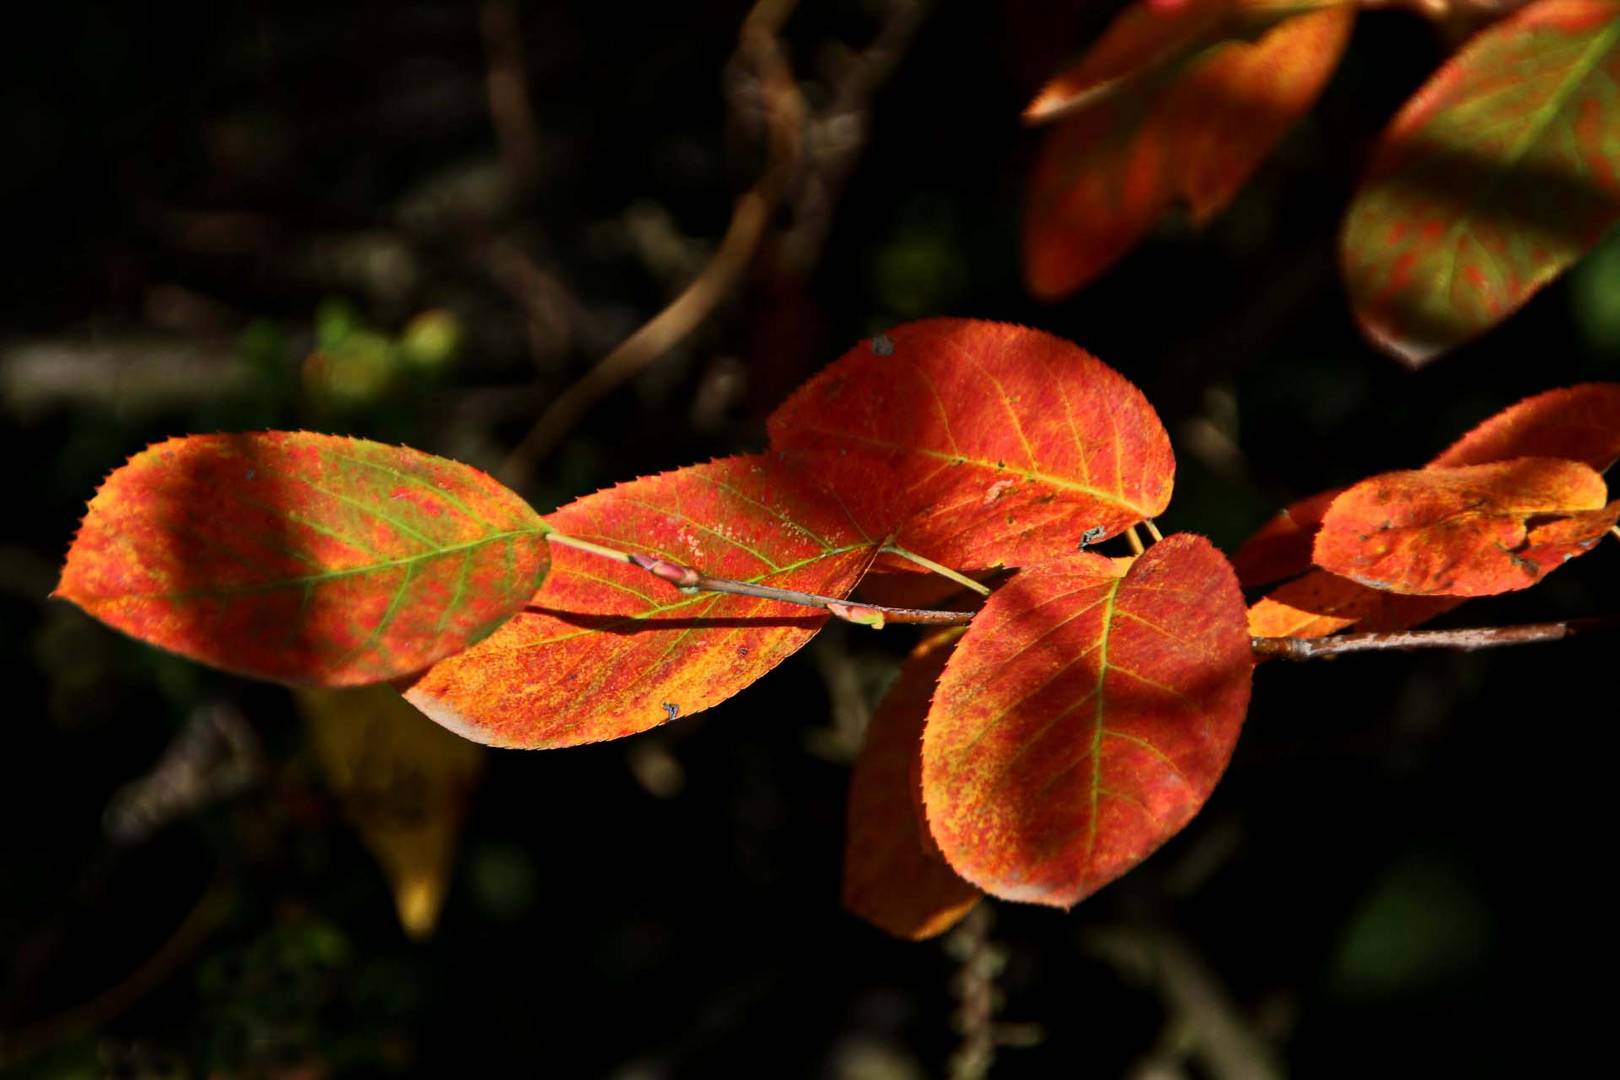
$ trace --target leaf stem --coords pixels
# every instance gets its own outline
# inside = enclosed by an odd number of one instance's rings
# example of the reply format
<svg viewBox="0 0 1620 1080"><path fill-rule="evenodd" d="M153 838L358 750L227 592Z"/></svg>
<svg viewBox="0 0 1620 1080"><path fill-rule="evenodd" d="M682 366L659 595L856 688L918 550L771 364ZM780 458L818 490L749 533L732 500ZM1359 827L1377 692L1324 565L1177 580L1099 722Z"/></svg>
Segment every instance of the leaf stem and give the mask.
<svg viewBox="0 0 1620 1080"><path fill-rule="evenodd" d="M1163 536L1152 519L1144 519L1143 524L1153 541L1158 542L1163 540Z"/></svg>
<svg viewBox="0 0 1620 1080"><path fill-rule="evenodd" d="M1143 542L1138 534L1134 525L1127 529L1125 534L1131 547L1134 556L1140 556L1144 553L1145 549Z"/></svg>
<svg viewBox="0 0 1620 1080"><path fill-rule="evenodd" d="M983 596L988 596L991 590L987 586L952 569L918 554L896 545L886 544L881 550L905 559Z"/></svg>
<svg viewBox="0 0 1620 1080"><path fill-rule="evenodd" d="M1252 639L1253 652L1260 659L1277 658L1298 661L1335 657L1343 654L1368 651L1413 651L1427 649L1467 651L1514 645L1555 641L1582 634L1620 629L1620 617L1595 617L1514 626L1418 631L1356 633L1318 638L1258 637Z"/></svg>
<svg viewBox="0 0 1620 1080"><path fill-rule="evenodd" d="M631 554L551 530L546 537L549 542L583 551L620 562L633 563L634 559Z"/></svg>

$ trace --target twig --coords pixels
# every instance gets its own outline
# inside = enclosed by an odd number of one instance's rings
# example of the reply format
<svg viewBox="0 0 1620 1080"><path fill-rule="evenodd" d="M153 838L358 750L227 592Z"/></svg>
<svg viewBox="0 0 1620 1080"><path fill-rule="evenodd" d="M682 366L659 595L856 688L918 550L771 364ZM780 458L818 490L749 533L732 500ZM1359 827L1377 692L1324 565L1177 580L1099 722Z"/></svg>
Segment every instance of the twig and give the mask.
<svg viewBox="0 0 1620 1080"><path fill-rule="evenodd" d="M953 1021L961 1040L948 1061L948 1076L953 1080L982 1080L987 1077L995 1056L994 1018L996 1001L995 980L1005 962L1005 956L990 940L989 932L993 921L992 905L980 902L963 920L947 940L947 949L960 966L951 990L959 1003Z"/></svg>
<svg viewBox="0 0 1620 1080"><path fill-rule="evenodd" d="M521 29L514 4L507 0L486 0L480 11L480 27L488 60L486 87L489 111L499 145L502 165L514 190L529 189L539 177L541 157L535 132L534 116L528 94L527 78L524 65Z"/></svg>
<svg viewBox="0 0 1620 1080"><path fill-rule="evenodd" d="M833 82L829 102L808 123L805 175L794 196L792 214L793 224L781 241L781 261L800 276L815 262L829 230L835 205L851 174L870 133L872 99L906 51L928 8L921 0L887 0L879 29L865 49L848 58Z"/></svg>
<svg viewBox="0 0 1620 1080"><path fill-rule="evenodd" d="M757 183L737 200L726 232L716 253L698 276L674 300L553 400L512 452L499 473L511 486L525 486L535 466L596 402L667 351L696 328L734 288L757 250L771 215L787 187L798 163L805 106L777 36L796 0L759 0L744 20L736 53L758 74L767 122L767 163Z"/></svg>
<svg viewBox="0 0 1620 1080"><path fill-rule="evenodd" d="M841 598L767 586L727 578L710 576L699 571L656 556L623 552L587 541L553 532L546 536L550 542L639 567L686 593L719 592L767 599L824 610L842 620L879 629L889 623L936 625L965 625L971 621L973 613L928 609L896 607L851 602Z"/></svg>
<svg viewBox="0 0 1620 1080"><path fill-rule="evenodd" d="M1468 651L1505 646L1554 641L1577 635L1620 628L1620 617L1597 617L1513 626L1440 630L1349 634L1319 638L1275 638L1257 637L1252 639L1253 652L1260 658L1278 658L1298 661L1335 657L1343 654L1368 651L1413 651L1425 649Z"/></svg>

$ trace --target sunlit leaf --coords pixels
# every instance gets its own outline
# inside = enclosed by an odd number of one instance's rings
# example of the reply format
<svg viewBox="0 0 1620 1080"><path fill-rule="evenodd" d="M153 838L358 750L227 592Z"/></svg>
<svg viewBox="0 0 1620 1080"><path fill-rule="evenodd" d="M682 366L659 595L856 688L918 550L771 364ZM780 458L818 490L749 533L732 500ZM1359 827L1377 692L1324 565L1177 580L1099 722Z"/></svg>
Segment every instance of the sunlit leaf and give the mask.
<svg viewBox="0 0 1620 1080"><path fill-rule="evenodd" d="M1433 466L1477 465L1527 456L1561 458L1583 462L1602 472L1620 457L1620 384L1590 383L1545 392L1525 399L1486 419L1429 463ZM1460 599L1404 597L1367 587L1320 570L1312 570L1274 590L1250 608L1250 629L1255 636L1316 637L1353 627L1365 631L1388 631L1413 627L1456 607ZM1245 585L1259 585L1294 574L1311 564L1314 539L1326 509L1343 488L1297 500L1260 528L1238 551L1233 560Z"/></svg>
<svg viewBox="0 0 1620 1080"><path fill-rule="evenodd" d="M906 661L897 680L873 714L864 745L851 776L843 884L843 904L850 911L892 934L917 941L939 934L959 920L979 900L980 891L963 881L941 858L919 820L919 771L923 726L933 689L960 634L959 630L942 633L925 640Z"/></svg>
<svg viewBox="0 0 1620 1080"><path fill-rule="evenodd" d="M1341 250L1352 303L1363 329L1381 348L1415 365L1505 319L1597 242L1620 218L1620 62L1620 6L1612 0L1540 0L1476 35L1409 101L1387 129L1348 214Z"/></svg>
<svg viewBox="0 0 1620 1080"><path fill-rule="evenodd" d="M311 744L325 776L350 821L389 879L402 928L414 939L428 938L436 927L453 871L458 835L482 769L485 750L431 723L387 685L340 689L303 689L296 692L299 708L307 720Z"/></svg>
<svg viewBox="0 0 1620 1080"><path fill-rule="evenodd" d="M1253 660L1238 583L1227 561L1204 538L1182 534L1153 545L1122 577L1111 560L1084 553L1028 567L991 596L948 662L929 715L923 743L923 787L929 825L946 859L964 878L996 896L1069 907L1133 867L1188 822L1203 805L1229 759L1247 707Z"/></svg>
<svg viewBox="0 0 1620 1080"><path fill-rule="evenodd" d="M804 386L769 418L771 440L809 478L846 505L872 536L895 534L897 544L961 571L1019 564L1073 551L1088 533L1097 541L1164 510L1173 487L1174 461L1167 436L1153 409L1133 385L1083 350L1049 334L1008 324L956 319L933 319L902 325L850 351Z"/></svg>
<svg viewBox="0 0 1620 1080"><path fill-rule="evenodd" d="M1249 632L1256 637L1321 637L1352 628L1365 632L1386 632L1414 627L1457 607L1465 598L1441 596L1409 596L1378 590L1322 570L1313 570L1272 590L1250 607L1248 614Z"/></svg>
<svg viewBox="0 0 1620 1080"><path fill-rule="evenodd" d="M1430 468L1379 475L1345 490L1330 505L1315 539L1314 556L1318 566L1368 587L1411 595L1483 596L1529 587L1570 558L1589 550L1615 523L1620 504L1606 508L1607 490L1602 478L1586 464L1548 458L1520 458L1486 465Z"/></svg>
<svg viewBox="0 0 1620 1080"><path fill-rule="evenodd" d="M175 438L142 451L108 477L90 504L55 593L124 633L227 670L290 683L344 685L374 682L413 672L478 640L500 625L532 595L550 565L545 523L517 496L477 469L410 449L354 439L306 433L267 432Z"/></svg>
<svg viewBox="0 0 1620 1080"><path fill-rule="evenodd" d="M1024 230L1024 275L1031 291L1042 298L1058 298L1089 282L1140 241L1177 201L1185 202L1195 225L1205 223L1227 205L1248 176L1317 97L1338 64L1354 18L1353 5L1282 5L1266 0L1226 4L1213 0L1194 0L1167 13L1140 4L1123 14L1080 64L1031 106L1043 111L1084 104L1048 134L1031 178ZM1133 79L1128 73L1145 64L1163 72L1162 79ZM1309 12L1276 21L1280 11L1290 14L1298 7ZM1268 25L1255 41L1241 39Z"/></svg>
<svg viewBox="0 0 1620 1080"><path fill-rule="evenodd" d="M477 742L510 747L555 747L622 737L711 707L761 677L810 639L827 618L822 612L777 601L716 593L687 595L636 567L561 547L545 584L520 613L482 643L435 666L408 684L406 698L444 726ZM566 535L626 551L655 555L712 575L826 595L847 596L871 561L878 542L863 534L837 502L816 496L769 455L726 458L617 486L578 500L547 517L550 525Z"/></svg>
<svg viewBox="0 0 1620 1080"><path fill-rule="evenodd" d="M1430 462L1435 466L1456 466L1486 464L1521 457L1557 458L1582 462L1602 473L1620 458L1620 383L1588 383L1549 391L1524 399L1482 422Z"/></svg>

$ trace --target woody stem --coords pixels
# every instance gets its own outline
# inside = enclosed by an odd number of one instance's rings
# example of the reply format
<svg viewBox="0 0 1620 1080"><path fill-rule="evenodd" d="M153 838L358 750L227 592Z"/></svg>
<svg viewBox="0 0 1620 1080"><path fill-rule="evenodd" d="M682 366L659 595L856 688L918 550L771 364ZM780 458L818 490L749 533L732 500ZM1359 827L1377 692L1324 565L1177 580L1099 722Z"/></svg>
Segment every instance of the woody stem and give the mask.
<svg viewBox="0 0 1620 1080"><path fill-rule="evenodd" d="M626 552L552 531L546 535L549 542L620 562L635 565L687 593L717 592L761 598L825 610L839 619L880 628L886 623L941 625L966 625L973 613L857 603L833 596L827 596L709 575L663 558Z"/></svg>

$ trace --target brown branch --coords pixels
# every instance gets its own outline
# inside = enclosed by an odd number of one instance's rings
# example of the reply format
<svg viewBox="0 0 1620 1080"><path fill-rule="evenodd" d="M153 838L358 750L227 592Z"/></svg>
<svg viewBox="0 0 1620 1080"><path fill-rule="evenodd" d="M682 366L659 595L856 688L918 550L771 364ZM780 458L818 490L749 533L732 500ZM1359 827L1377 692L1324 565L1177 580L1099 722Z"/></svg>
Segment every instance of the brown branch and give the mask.
<svg viewBox="0 0 1620 1080"><path fill-rule="evenodd" d="M872 100L909 46L927 10L924 0L888 0L877 32L865 48L847 57L832 82L828 104L807 122L805 175L794 196L792 212L793 224L781 241L781 260L794 272L803 276L817 259L830 227L834 209L870 134Z"/></svg>
<svg viewBox="0 0 1620 1080"><path fill-rule="evenodd" d="M809 607L820 608L843 620L880 629L887 623L939 625L964 625L971 621L973 613L855 603L839 598L761 585L727 578L713 577L658 557L634 554L627 560L685 592L720 592L774 600Z"/></svg>
<svg viewBox="0 0 1620 1080"><path fill-rule="evenodd" d="M1511 626L1442 630L1347 634L1320 638L1252 638L1253 652L1261 659L1277 658L1298 661L1334 657L1349 653L1369 651L1412 651L1430 649L1468 651L1505 646L1555 641L1576 635L1620 629L1620 617L1601 617Z"/></svg>
<svg viewBox="0 0 1620 1080"><path fill-rule="evenodd" d="M488 108L498 141L502 166L514 190L523 191L533 186L541 171L541 158L523 58L522 34L515 7L511 0L486 0L480 11L480 27L488 60L486 83Z"/></svg>
<svg viewBox="0 0 1620 1080"><path fill-rule="evenodd" d="M935 625L964 625L971 621L972 613L866 604L835 597L779 588L710 575L659 557L625 552L555 532L547 534L548 541L616 561L635 565L686 593L719 592L767 599L824 610L842 620L881 629L887 623Z"/></svg>
<svg viewBox="0 0 1620 1080"><path fill-rule="evenodd" d="M735 287L760 244L770 218L788 186L799 158L805 106L777 35L796 0L759 0L744 19L736 56L756 73L764 105L767 130L767 163L757 183L737 200L726 232L717 251L701 273L674 300L553 400L513 451L499 472L512 487L524 487L537 463L556 446L592 405L659 357L694 330Z"/></svg>

